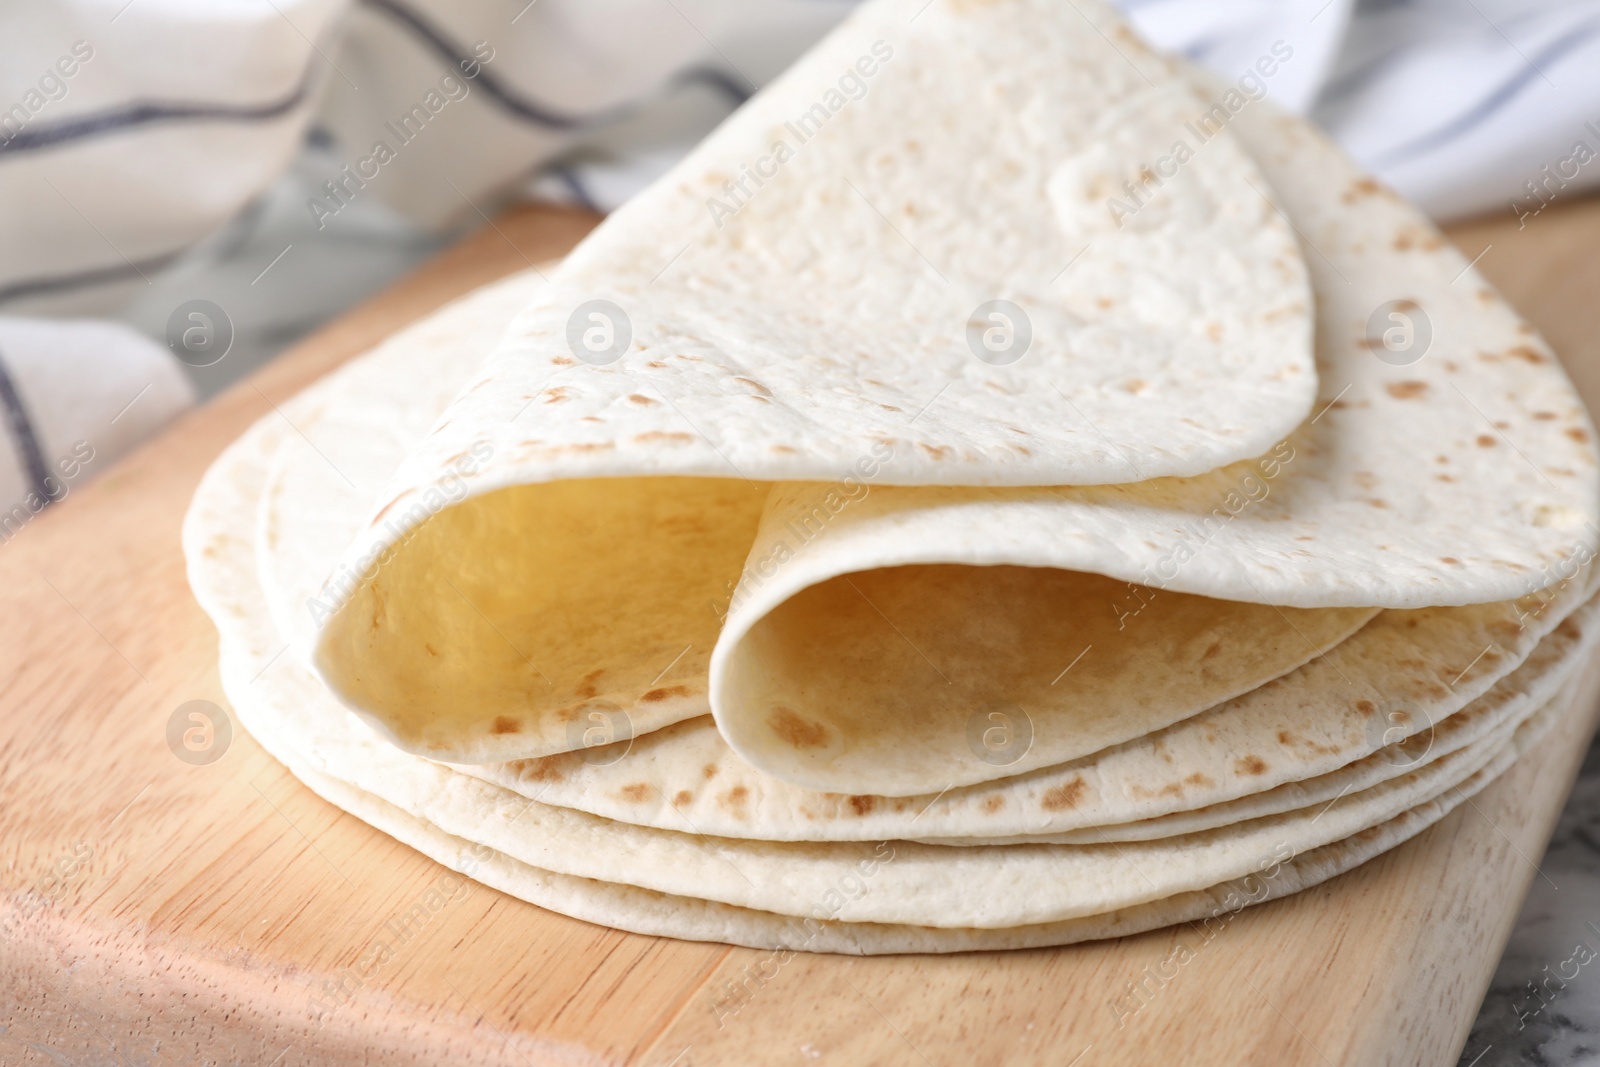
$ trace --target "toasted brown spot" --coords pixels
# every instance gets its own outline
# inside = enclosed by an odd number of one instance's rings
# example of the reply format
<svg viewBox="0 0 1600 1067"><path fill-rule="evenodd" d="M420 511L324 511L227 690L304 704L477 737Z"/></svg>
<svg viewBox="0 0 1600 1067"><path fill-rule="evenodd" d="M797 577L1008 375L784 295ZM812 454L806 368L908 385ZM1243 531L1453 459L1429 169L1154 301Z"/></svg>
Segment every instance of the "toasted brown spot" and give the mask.
<svg viewBox="0 0 1600 1067"><path fill-rule="evenodd" d="M675 794L672 801L673 805L677 807L682 807L687 805L692 801L693 797L692 793L687 790L683 790Z"/></svg>
<svg viewBox="0 0 1600 1067"><path fill-rule="evenodd" d="M1440 561L1446 564L1458 566L1461 565L1460 560L1454 557L1440 557Z"/></svg>
<svg viewBox="0 0 1600 1067"><path fill-rule="evenodd" d="M733 380L749 386L763 396L772 396L771 391L764 385L754 380L743 377L735 377Z"/></svg>
<svg viewBox="0 0 1600 1067"><path fill-rule="evenodd" d="M636 435L631 439L637 443L669 443L680 444L692 442L693 438L691 434L682 432L650 431Z"/></svg>
<svg viewBox="0 0 1600 1067"><path fill-rule="evenodd" d="M1365 717L1369 717L1376 712L1376 707L1371 701L1362 699L1356 702L1354 706L1357 711Z"/></svg>
<svg viewBox="0 0 1600 1067"><path fill-rule="evenodd" d="M522 728L521 722L508 716L499 716L494 719L490 730L491 734L499 735L519 733Z"/></svg>
<svg viewBox="0 0 1600 1067"><path fill-rule="evenodd" d="M780 706L767 719L767 725L778 737L793 748L801 750L824 747L828 742L828 730L825 725L804 719L790 709Z"/></svg>
<svg viewBox="0 0 1600 1067"><path fill-rule="evenodd" d="M557 355L551 358L551 363L559 365L571 365L575 363L575 360L569 357Z"/></svg>
<svg viewBox="0 0 1600 1067"><path fill-rule="evenodd" d="M627 399L634 404L643 406L658 405L657 401L650 397L636 393L628 395Z"/></svg>
<svg viewBox="0 0 1600 1067"><path fill-rule="evenodd" d="M1552 421L1558 418L1557 413L1548 411L1538 411L1533 413L1533 419L1540 421Z"/></svg>
<svg viewBox="0 0 1600 1067"><path fill-rule="evenodd" d="M1006 800L1003 795L996 794L988 797L982 802L982 807L985 812L992 814L997 812L1005 806Z"/></svg>
<svg viewBox="0 0 1600 1067"><path fill-rule="evenodd" d="M516 770L519 779L537 782L560 782L565 779L559 767L565 758L564 754L516 762L512 764Z"/></svg>
<svg viewBox="0 0 1600 1067"><path fill-rule="evenodd" d="M1210 659L1218 653L1221 647L1221 641L1216 641L1203 654L1201 658L1203 660Z"/></svg>
<svg viewBox="0 0 1600 1067"><path fill-rule="evenodd" d="M714 778L718 772L718 767L714 764L707 764L703 766L702 773L703 777L707 780Z"/></svg>
<svg viewBox="0 0 1600 1067"><path fill-rule="evenodd" d="M1266 773L1269 769L1269 765L1259 757L1253 754L1235 761L1235 774L1257 776Z"/></svg>
<svg viewBox="0 0 1600 1067"><path fill-rule="evenodd" d="M1042 808L1047 811L1058 811L1074 808L1082 798L1088 787L1080 775L1071 780L1046 792L1041 801Z"/></svg>
<svg viewBox="0 0 1600 1067"><path fill-rule="evenodd" d="M641 702L657 702L676 697L687 697L690 693L690 688L680 685L679 686L665 687L653 689L647 692L640 697Z"/></svg>
<svg viewBox="0 0 1600 1067"><path fill-rule="evenodd" d="M1385 389L1392 397L1403 400L1414 399L1424 395L1429 389L1428 383L1418 380L1407 380L1388 384Z"/></svg>
<svg viewBox="0 0 1600 1067"><path fill-rule="evenodd" d="M1519 345L1508 350L1507 355L1535 365L1546 363L1548 359L1533 347L1525 345Z"/></svg>
<svg viewBox="0 0 1600 1067"><path fill-rule="evenodd" d="M1393 247L1398 251L1408 251L1415 247L1425 250L1433 250L1442 246L1442 240L1435 234L1419 228L1411 227L1406 227L1394 238Z"/></svg>
<svg viewBox="0 0 1600 1067"><path fill-rule="evenodd" d="M1570 427L1564 432L1568 437L1579 443L1586 443L1589 439L1588 433L1583 429L1579 427Z"/></svg>
<svg viewBox="0 0 1600 1067"><path fill-rule="evenodd" d="M1280 730L1277 734L1277 739L1280 744L1287 745L1293 744L1295 740L1294 736L1288 730Z"/></svg>
<svg viewBox="0 0 1600 1067"><path fill-rule="evenodd" d="M424 647L430 656L437 657L439 656L439 654L430 643L425 643Z"/></svg>
<svg viewBox="0 0 1600 1067"><path fill-rule="evenodd" d="M865 816L871 813L876 805L877 798L870 795L854 795L849 797L849 805L856 816Z"/></svg>
<svg viewBox="0 0 1600 1067"><path fill-rule="evenodd" d="M662 369L669 366L666 362L657 360L652 360L645 365L651 368Z"/></svg>
<svg viewBox="0 0 1600 1067"><path fill-rule="evenodd" d="M954 450L949 446L933 446L923 443L919 443L918 447L932 458L937 460L947 458L952 455Z"/></svg>
<svg viewBox="0 0 1600 1067"><path fill-rule="evenodd" d="M375 525L399 502L400 498L396 497L381 507L368 525Z"/></svg>
<svg viewBox="0 0 1600 1067"><path fill-rule="evenodd" d="M1344 203L1349 204L1356 203L1360 198L1381 195L1387 190L1371 177L1363 177L1352 182L1341 196Z"/></svg>
<svg viewBox="0 0 1600 1067"><path fill-rule="evenodd" d="M1481 447L1492 447L1496 444L1496 440L1493 436L1486 434L1480 434L1476 439L1477 445Z"/></svg>
<svg viewBox="0 0 1600 1067"><path fill-rule="evenodd" d="M1204 774L1197 772L1186 777L1183 781L1187 784L1203 787L1210 787L1214 785L1214 781Z"/></svg>
<svg viewBox="0 0 1600 1067"><path fill-rule="evenodd" d="M1133 796L1138 799L1146 799L1155 797L1180 796L1183 792L1182 782L1172 782L1158 790L1151 790L1139 784L1134 784L1130 790Z"/></svg>
<svg viewBox="0 0 1600 1067"><path fill-rule="evenodd" d="M655 793L653 787L645 783L634 783L623 787L619 791L623 798L635 803L645 802Z"/></svg>
<svg viewBox="0 0 1600 1067"><path fill-rule="evenodd" d="M591 672L585 676L582 683L577 687L576 692L579 697L591 698L597 695L598 690L595 684L601 675L605 674L605 669L601 668Z"/></svg>
<svg viewBox="0 0 1600 1067"><path fill-rule="evenodd" d="M721 795L718 799L719 806L741 817L744 815L744 806L749 793L747 787L740 785Z"/></svg>

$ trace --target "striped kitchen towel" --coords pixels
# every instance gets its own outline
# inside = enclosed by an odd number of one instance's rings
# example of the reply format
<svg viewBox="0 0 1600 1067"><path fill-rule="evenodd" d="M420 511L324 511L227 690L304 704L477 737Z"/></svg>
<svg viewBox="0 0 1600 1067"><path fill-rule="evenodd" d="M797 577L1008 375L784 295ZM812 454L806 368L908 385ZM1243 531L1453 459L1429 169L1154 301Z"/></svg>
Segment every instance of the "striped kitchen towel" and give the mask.
<svg viewBox="0 0 1600 1067"><path fill-rule="evenodd" d="M194 403L193 387L168 349L126 327L115 323L0 317L0 545L13 539L48 505L64 498Z"/></svg>

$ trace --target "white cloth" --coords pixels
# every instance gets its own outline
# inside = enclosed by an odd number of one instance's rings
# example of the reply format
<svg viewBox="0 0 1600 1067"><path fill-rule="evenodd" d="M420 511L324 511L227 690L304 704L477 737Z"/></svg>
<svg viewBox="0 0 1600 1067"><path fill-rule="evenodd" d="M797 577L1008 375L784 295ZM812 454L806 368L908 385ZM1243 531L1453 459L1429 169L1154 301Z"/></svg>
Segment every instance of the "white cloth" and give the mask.
<svg viewBox="0 0 1600 1067"><path fill-rule="evenodd" d="M0 544L16 535L37 513L105 469L193 403L194 390L167 349L121 324L0 317Z"/></svg>
<svg viewBox="0 0 1600 1067"><path fill-rule="evenodd" d="M75 310L81 293L100 294L89 306L114 307L137 285L241 211L287 167L301 142L324 80L313 41L332 49L331 31L341 0L55 0L47 4L0 4L0 312Z"/></svg>
<svg viewBox="0 0 1600 1067"><path fill-rule="evenodd" d="M1494 211L1525 217L1556 199L1568 199L1600 183L1600 4L1590 0L1394 0L1364 4L1344 41L1341 54L1310 113L1358 159L1439 219Z"/></svg>
<svg viewBox="0 0 1600 1067"><path fill-rule="evenodd" d="M334 62L349 77L330 79L321 119L353 162L379 159L388 148L393 161L369 166L372 193L428 227L473 217L484 200L502 199L538 165L580 148L605 152L621 143L635 161L658 155L668 164L748 96L824 33L853 5L839 0L546 0L509 4L501 0L369 0L353 9L345 45ZM644 162L631 191L658 169ZM614 207L618 200L600 196L601 206Z"/></svg>

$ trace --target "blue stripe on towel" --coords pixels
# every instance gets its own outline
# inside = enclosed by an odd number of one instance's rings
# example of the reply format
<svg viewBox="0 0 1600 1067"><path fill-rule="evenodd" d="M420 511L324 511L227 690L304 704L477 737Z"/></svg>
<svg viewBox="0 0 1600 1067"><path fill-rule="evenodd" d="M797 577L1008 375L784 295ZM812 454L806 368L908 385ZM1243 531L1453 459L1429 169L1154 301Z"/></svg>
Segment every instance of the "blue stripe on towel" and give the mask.
<svg viewBox="0 0 1600 1067"><path fill-rule="evenodd" d="M140 261L90 269L70 274L41 277L14 282L0 287L0 304L26 296L34 296L65 291L124 280L137 276L143 277L147 271L157 270L169 264L187 249L183 248Z"/></svg>
<svg viewBox="0 0 1600 1067"><path fill-rule="evenodd" d="M0 410L29 479L31 490L46 502L55 498L49 486L49 474L32 421L4 361L0 357Z"/></svg>
<svg viewBox="0 0 1600 1067"><path fill-rule="evenodd" d="M479 72L473 80L491 98L516 117L555 130L575 130L612 123L636 113L643 103L629 102L585 114L566 113L528 98L518 90L507 85L479 63ZM410 30L431 50L458 71L476 59L455 43L418 13L395 0L362 0L366 5L388 15ZM721 91L736 104L741 104L751 95L748 89L721 71L701 66L680 71L672 80L675 84L703 83Z"/></svg>
<svg viewBox="0 0 1600 1067"><path fill-rule="evenodd" d="M1497 88L1465 114L1439 127L1383 152L1368 162L1374 168L1388 168L1441 146L1469 131L1505 106L1535 79L1544 77L1541 67L1567 55L1600 33L1600 23L1592 19L1579 30L1561 37L1529 60L1524 69Z"/></svg>
<svg viewBox="0 0 1600 1067"><path fill-rule="evenodd" d="M309 64L299 82L285 97L262 104L247 105L135 102L62 120L47 125L24 127L0 143L0 155L37 150L94 136L116 132L160 122L194 121L207 122L261 122L278 118L291 112L309 98L314 71Z"/></svg>

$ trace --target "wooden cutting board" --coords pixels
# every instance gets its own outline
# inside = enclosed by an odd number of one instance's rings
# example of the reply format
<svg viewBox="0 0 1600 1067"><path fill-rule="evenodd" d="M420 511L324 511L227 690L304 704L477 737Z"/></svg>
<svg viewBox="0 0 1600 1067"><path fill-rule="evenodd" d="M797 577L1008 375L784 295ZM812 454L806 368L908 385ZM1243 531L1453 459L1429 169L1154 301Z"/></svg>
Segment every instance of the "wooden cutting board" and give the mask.
<svg viewBox="0 0 1600 1067"><path fill-rule="evenodd" d="M1487 791L1405 847L1309 893L1241 913L1207 942L1190 927L1065 949L939 958L772 957L762 952L623 934L544 912L479 885L456 886L440 867L316 798L240 732L213 764L186 764L167 744L169 720L187 700L221 702L214 631L187 591L179 545L180 521L200 475L222 447L275 404L403 324L485 281L561 253L593 224L588 216L529 208L510 214L327 328L38 518L0 549L0 1054L4 1064L644 1064L1032 1064L1085 1067L1139 1064L1454 1064L1594 726L1594 685L1553 737ZM1600 411L1600 201L1547 211L1524 229L1503 221L1457 228L1454 238L1490 277L1546 332Z"/></svg>

